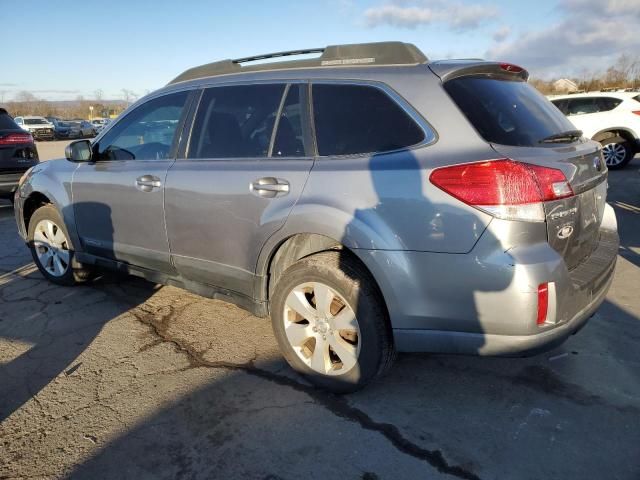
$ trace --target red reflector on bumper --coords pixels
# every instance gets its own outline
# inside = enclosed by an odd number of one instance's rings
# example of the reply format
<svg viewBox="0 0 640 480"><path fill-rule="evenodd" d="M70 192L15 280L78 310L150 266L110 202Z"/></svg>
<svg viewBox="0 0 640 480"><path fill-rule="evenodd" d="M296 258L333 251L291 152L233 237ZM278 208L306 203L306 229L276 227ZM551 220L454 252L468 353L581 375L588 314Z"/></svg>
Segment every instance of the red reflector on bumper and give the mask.
<svg viewBox="0 0 640 480"><path fill-rule="evenodd" d="M547 319L548 303L548 283L543 283L538 286L538 299L537 320L537 324L541 325L545 323Z"/></svg>

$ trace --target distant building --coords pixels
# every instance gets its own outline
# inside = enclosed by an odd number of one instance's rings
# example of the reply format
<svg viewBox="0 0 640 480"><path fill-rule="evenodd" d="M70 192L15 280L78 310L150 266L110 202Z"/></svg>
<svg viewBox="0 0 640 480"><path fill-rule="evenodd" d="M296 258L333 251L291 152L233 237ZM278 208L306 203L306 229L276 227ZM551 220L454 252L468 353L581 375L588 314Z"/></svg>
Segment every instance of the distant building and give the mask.
<svg viewBox="0 0 640 480"><path fill-rule="evenodd" d="M569 79L564 78L558 80L553 83L554 90L557 92L567 93L571 93L577 91L578 87L576 83Z"/></svg>

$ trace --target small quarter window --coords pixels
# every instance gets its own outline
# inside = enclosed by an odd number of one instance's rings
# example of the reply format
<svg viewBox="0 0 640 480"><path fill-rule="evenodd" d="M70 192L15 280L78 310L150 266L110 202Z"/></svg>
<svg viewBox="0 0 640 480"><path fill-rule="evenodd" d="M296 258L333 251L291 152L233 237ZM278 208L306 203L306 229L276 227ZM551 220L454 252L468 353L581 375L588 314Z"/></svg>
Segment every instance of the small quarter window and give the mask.
<svg viewBox="0 0 640 480"><path fill-rule="evenodd" d="M425 136L423 131L402 107L380 89L371 86L336 84L314 84L312 92L316 135L319 156L336 156L383 152L405 148L422 142Z"/></svg>
<svg viewBox="0 0 640 480"><path fill-rule="evenodd" d="M307 112L301 97L306 98L307 85L291 85L289 90L279 118L272 154L273 157L301 157L311 151L310 143L308 123L306 112Z"/></svg>

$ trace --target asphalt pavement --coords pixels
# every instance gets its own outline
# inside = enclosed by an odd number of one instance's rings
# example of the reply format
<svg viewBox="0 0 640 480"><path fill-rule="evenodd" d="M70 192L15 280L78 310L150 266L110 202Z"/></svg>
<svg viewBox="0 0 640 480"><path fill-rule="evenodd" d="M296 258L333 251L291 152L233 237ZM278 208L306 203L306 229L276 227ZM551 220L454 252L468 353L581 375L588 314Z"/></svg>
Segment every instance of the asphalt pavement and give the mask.
<svg viewBox="0 0 640 480"><path fill-rule="evenodd" d="M28 251L19 239L9 204L0 206L0 478L99 478L350 479L640 479L640 197L639 158L625 170L610 173L609 199L619 216L621 247L615 281L604 305L582 331L551 352L528 358L485 358L439 355L401 355L388 375L357 394L337 397L312 388L290 370L279 355L268 320L256 318L232 305L196 296L173 287L162 287L131 278L106 274L88 286L65 288L47 283L33 265Z"/></svg>

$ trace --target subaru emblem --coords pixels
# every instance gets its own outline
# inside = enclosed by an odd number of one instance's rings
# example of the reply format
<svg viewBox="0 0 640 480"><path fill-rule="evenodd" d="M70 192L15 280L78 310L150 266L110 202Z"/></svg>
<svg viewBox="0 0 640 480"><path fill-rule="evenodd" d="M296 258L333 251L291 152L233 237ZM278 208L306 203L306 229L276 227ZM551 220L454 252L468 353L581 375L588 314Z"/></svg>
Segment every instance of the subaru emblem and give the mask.
<svg viewBox="0 0 640 480"><path fill-rule="evenodd" d="M562 240L566 239L571 236L574 230L574 228L570 225L566 225L559 229L557 233L557 237Z"/></svg>
<svg viewBox="0 0 640 480"><path fill-rule="evenodd" d="M599 156L595 156L593 160L594 167L595 167L597 171L601 171L602 169L602 164L601 160Z"/></svg>

